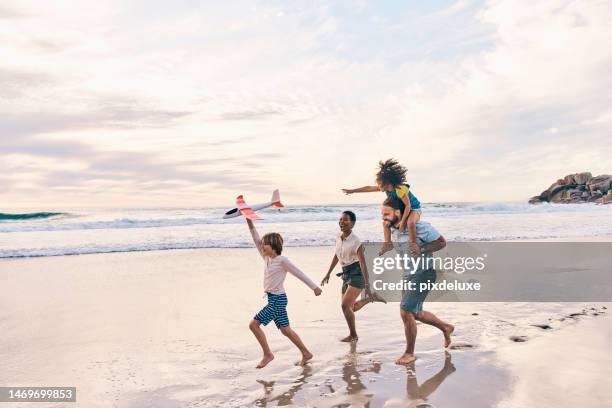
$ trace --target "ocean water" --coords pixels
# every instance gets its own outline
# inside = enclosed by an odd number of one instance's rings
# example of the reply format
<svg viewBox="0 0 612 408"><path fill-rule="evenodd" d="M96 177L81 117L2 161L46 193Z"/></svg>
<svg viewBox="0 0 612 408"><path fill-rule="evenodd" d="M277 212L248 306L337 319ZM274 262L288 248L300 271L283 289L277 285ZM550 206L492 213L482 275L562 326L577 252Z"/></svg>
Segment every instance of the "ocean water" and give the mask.
<svg viewBox="0 0 612 408"><path fill-rule="evenodd" d="M83 209L66 212L27 212L15 210L0 213L0 258L69 255L93 253L225 247L250 247L252 242L243 217L225 220L221 218L228 208L187 208L183 209ZM460 241L556 238L612 235L612 205L605 206L593 204L551 204L531 205L524 203L425 203L423 207L422 219L430 222L449 240ZM282 234L287 246L308 246L333 245L338 229L337 221L342 211L348 208L357 214L357 223L354 230L363 241L382 241L382 232L379 204L343 206L337 205L305 206L289 206L281 209L270 208L257 212L266 219L257 222L260 233L276 231Z"/></svg>

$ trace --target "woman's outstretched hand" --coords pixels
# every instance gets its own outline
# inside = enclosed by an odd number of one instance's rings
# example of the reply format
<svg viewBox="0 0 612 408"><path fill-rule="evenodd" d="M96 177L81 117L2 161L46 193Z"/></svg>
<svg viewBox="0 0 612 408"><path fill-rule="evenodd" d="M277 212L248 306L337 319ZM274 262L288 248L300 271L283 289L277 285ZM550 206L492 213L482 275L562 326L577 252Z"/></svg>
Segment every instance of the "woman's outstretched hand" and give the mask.
<svg viewBox="0 0 612 408"><path fill-rule="evenodd" d="M343 192L347 195L352 194L353 192L353 190L351 189L342 189Z"/></svg>
<svg viewBox="0 0 612 408"><path fill-rule="evenodd" d="M315 296L320 296L322 292L322 289L319 287L318 287L314 289L314 292Z"/></svg>
<svg viewBox="0 0 612 408"><path fill-rule="evenodd" d="M321 286L323 286L327 283L329 282L330 277L330 273L327 273L324 277L321 282Z"/></svg>

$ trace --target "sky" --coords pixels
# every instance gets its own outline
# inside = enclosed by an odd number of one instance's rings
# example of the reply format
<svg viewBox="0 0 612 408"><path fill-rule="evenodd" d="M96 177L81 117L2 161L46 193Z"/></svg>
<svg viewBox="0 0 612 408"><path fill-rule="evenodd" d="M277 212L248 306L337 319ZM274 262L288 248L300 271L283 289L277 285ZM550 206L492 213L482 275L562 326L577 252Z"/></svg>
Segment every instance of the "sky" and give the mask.
<svg viewBox="0 0 612 408"><path fill-rule="evenodd" d="M373 185L378 161L393 157L406 167L412 192L423 202L526 201L566 174L590 170L595 175L612 172L612 1L340 1L227 1L59 1L0 0L0 207L51 209L73 207L200 207L228 205L240 193L253 203L268 199L273 188L279 188L284 202L291 204L370 203L382 201L382 192L344 196L340 188Z"/></svg>

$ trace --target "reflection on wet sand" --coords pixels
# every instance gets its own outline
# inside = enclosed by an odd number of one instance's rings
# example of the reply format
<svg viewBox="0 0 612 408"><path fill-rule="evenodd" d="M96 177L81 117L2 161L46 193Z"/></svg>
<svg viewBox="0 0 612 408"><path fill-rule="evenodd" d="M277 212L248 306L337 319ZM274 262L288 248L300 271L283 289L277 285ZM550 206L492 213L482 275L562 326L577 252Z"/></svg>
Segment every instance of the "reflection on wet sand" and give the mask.
<svg viewBox="0 0 612 408"><path fill-rule="evenodd" d="M287 391L275 397L271 398L274 387L275 381L268 381L258 380L256 381L264 386L264 396L255 401L255 406L262 407L266 407L270 403L277 402L276 406L284 406L291 405L293 398L302 387L307 383L307 379L312 376L312 367L308 364L304 366L300 375L295 381L293 386Z"/></svg>
<svg viewBox="0 0 612 408"><path fill-rule="evenodd" d="M445 358L444 365L440 371L424 382L420 386L417 379L416 369L414 363L414 362L407 366L407 382L406 386L407 396L407 407L423 408L433 406L426 402L429 396L435 392L436 390L448 376L456 371L456 369L451 360L452 358L450 353L445 350Z"/></svg>
<svg viewBox="0 0 612 408"><path fill-rule="evenodd" d="M370 373L379 374L383 366L380 362L374 361L365 366L359 360L362 355L356 352L356 344L352 343L349 353L343 357L342 374L341 378L346 383L345 392L335 390L333 386L333 378L328 378L322 382L321 387L325 388L324 396L333 397L320 405L340 408L351 407L362 407L369 408L376 394L368 390L362 378L364 373ZM412 408L422 408L434 406L427 402L429 397L433 394L449 375L456 371L450 352L445 352L444 365L438 372L425 381L419 384L416 366L414 362L406 366L406 396L404 400L391 399L385 406L398 406ZM255 406L263 407L270 406L285 406L294 404L293 399L313 375L317 374L310 365L307 365L287 391L277 396L273 396L275 381L269 381L257 380L264 387L264 395L254 402Z"/></svg>
<svg viewBox="0 0 612 408"><path fill-rule="evenodd" d="M341 407L358 406L369 407L373 394L365 392L366 387L361 380L361 374L359 373L370 372L379 373L381 369L381 362L374 362L366 368L358 371L359 361L359 355L356 351L357 342L351 342L350 352L345 357L346 360L343 365L342 374L342 379L347 383L346 390L348 397L346 403L334 405L334 407Z"/></svg>

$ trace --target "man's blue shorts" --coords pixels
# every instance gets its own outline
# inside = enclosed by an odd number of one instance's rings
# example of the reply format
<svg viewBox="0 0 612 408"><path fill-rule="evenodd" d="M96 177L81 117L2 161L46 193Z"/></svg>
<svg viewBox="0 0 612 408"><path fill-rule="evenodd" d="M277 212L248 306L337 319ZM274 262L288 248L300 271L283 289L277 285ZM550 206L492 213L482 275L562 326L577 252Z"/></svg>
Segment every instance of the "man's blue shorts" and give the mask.
<svg viewBox="0 0 612 408"><path fill-rule="evenodd" d="M289 321L286 309L288 303L287 294L274 294L267 292L268 304L261 309L253 318L265 326L273 319L278 329L279 328L289 326Z"/></svg>
<svg viewBox="0 0 612 408"><path fill-rule="evenodd" d="M432 283L436 281L436 272L433 268L425 271L421 271L411 275L404 275L404 281L414 282L415 290L404 290L400 306L403 310L415 313L423 309L423 304L429 291L428 289L420 290L420 284L430 282Z"/></svg>

